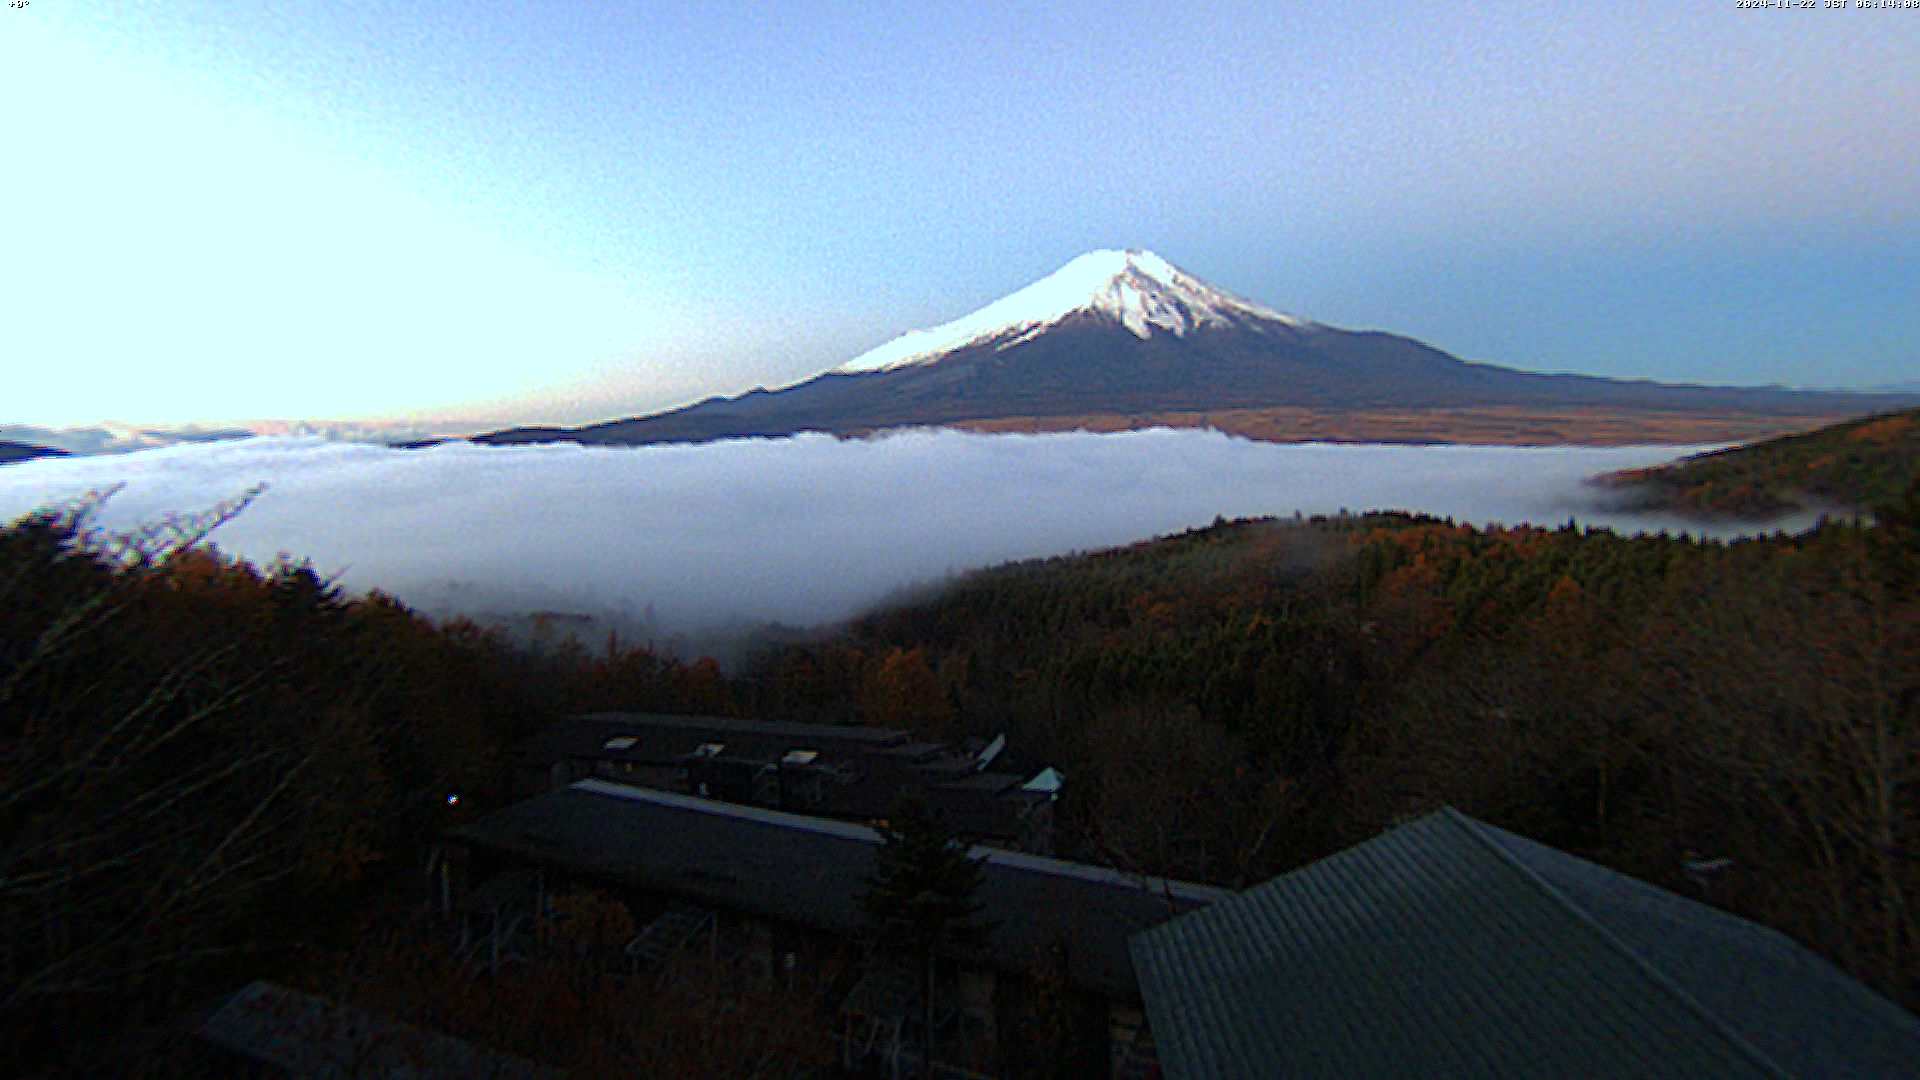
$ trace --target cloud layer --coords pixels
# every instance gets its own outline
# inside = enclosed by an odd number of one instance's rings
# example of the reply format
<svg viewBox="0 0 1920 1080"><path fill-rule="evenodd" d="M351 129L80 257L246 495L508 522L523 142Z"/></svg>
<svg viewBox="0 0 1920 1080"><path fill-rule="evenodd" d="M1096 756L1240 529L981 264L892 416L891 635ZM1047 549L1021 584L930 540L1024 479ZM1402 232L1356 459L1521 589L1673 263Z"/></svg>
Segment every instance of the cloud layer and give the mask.
<svg viewBox="0 0 1920 1080"><path fill-rule="evenodd" d="M383 588L428 611L501 615L554 609L591 614L617 625L696 635L741 622L807 625L850 617L895 592L1003 561L1122 544L1226 517L1388 509L1421 510L1474 522L1558 524L1570 516L1631 530L1665 524L1603 511L1580 481L1596 473L1670 459L1678 448L1556 448L1270 445L1207 432L1157 430L1123 434L986 435L921 430L850 442L823 436L632 448L442 446L416 452L308 439L254 439L99 457L45 460L0 469L0 517L124 482L102 519L108 527L130 527L172 512L202 509L260 482L268 489L248 511L214 535L223 550L259 561L284 553L309 559L350 589Z"/></svg>

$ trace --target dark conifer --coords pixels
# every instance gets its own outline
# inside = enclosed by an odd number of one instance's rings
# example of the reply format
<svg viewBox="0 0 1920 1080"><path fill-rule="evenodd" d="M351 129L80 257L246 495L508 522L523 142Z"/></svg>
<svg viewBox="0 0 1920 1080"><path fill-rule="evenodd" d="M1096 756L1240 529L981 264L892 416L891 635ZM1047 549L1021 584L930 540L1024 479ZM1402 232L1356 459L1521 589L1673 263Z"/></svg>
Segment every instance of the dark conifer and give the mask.
<svg viewBox="0 0 1920 1080"><path fill-rule="evenodd" d="M876 943L914 958L924 970L923 1017L923 1065L930 1075L933 1047L935 966L939 952L976 945L990 929L977 919L984 906L975 899L982 876L981 860L970 857L968 845L958 839L923 798L903 799L881 831L886 841L878 851L876 874L863 880L868 890L860 899Z"/></svg>

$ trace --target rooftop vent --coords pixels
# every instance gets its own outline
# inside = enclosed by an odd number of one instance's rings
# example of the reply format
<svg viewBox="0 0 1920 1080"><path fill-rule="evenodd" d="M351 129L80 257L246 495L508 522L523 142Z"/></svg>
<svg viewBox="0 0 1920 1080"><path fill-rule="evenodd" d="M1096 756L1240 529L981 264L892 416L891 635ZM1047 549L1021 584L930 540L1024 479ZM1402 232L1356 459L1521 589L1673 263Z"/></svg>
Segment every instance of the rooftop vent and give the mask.
<svg viewBox="0 0 1920 1080"><path fill-rule="evenodd" d="M637 743L637 736L618 736L607 740L604 744L603 749L611 751L620 751L632 748Z"/></svg>

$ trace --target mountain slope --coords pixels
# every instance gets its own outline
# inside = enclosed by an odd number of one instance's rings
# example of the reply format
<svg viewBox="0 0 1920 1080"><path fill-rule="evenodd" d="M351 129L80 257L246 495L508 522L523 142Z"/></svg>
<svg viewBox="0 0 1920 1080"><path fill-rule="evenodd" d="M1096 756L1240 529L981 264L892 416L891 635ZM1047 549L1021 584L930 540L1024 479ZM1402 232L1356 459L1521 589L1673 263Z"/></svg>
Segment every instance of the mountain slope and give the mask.
<svg viewBox="0 0 1920 1080"><path fill-rule="evenodd" d="M1869 417L1812 431L1694 456L1659 467L1609 474L1602 483L1627 491L1643 506L1706 516L1768 516L1794 512L1812 507L1858 512L1893 501L1920 477L1920 409Z"/></svg>
<svg viewBox="0 0 1920 1080"><path fill-rule="evenodd" d="M1202 327L1273 324L1305 329L1313 324L1252 303L1205 284L1148 251L1094 251L1074 259L1053 274L964 317L930 330L909 332L834 369L841 373L884 371L915 364L930 363L967 346L993 344L998 350L1030 339L1074 316L1090 316L1122 326L1138 339L1147 340L1157 331L1179 337Z"/></svg>
<svg viewBox="0 0 1920 1080"><path fill-rule="evenodd" d="M480 437L485 442L574 441L640 443L821 431L853 434L887 427L1081 415L1301 407L1341 410L1560 407L1735 413L1799 418L1864 411L1894 403L1885 396L1659 384L1531 373L1466 362L1410 338L1380 332L1343 330L1277 312L1209 286L1148 251L1104 252L1082 255L1054 274L951 324L902 336L826 373L787 388L712 399L660 414L574 429L523 428Z"/></svg>
<svg viewBox="0 0 1920 1080"><path fill-rule="evenodd" d="M54 456L67 456L68 452L64 450L31 444L0 440L0 464L31 460L36 458Z"/></svg>

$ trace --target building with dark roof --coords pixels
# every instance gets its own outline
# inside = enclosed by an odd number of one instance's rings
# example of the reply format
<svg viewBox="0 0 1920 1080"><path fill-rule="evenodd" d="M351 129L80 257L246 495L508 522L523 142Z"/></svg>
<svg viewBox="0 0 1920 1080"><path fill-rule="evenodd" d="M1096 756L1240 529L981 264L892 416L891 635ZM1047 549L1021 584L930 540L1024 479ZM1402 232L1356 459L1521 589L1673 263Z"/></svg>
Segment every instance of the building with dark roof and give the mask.
<svg viewBox="0 0 1920 1080"><path fill-rule="evenodd" d="M995 767L1006 762L1004 738L971 749L918 740L906 731L853 725L803 724L736 718L617 712L570 717L549 727L518 750L522 789L530 794L591 777L817 817L862 823L884 820L903 795L917 795L934 808L957 833L973 841L1040 853L1051 851L1057 783L1032 784L1028 775Z"/></svg>
<svg viewBox="0 0 1920 1080"><path fill-rule="evenodd" d="M1781 934L1513 834L1448 809L1134 937L1132 950L1162 1066L1174 1080L1261 1078L1408 1080L1630 1077L1640 1080L1906 1080L1920 1075L1920 1021Z"/></svg>
<svg viewBox="0 0 1920 1080"><path fill-rule="evenodd" d="M761 971L790 970L828 947L857 952L868 925L860 905L882 838L870 827L591 779L503 808L455 831L453 838L468 847L467 873L477 879L534 865L544 870L543 891L570 877L620 889L643 923L652 918L749 943ZM978 899L988 932L981 944L948 958L954 971L951 998L966 1007L958 1021L975 1045L989 1046L1023 1018L1008 1005L1027 994L1036 970L1057 972L1081 1030L1099 1033L1088 1058L1118 1062L1144 1027L1128 939L1138 932L1231 895L1225 891L982 845L972 855L983 862ZM895 1009L893 1040L912 1009ZM635 944L644 950L651 923Z"/></svg>

